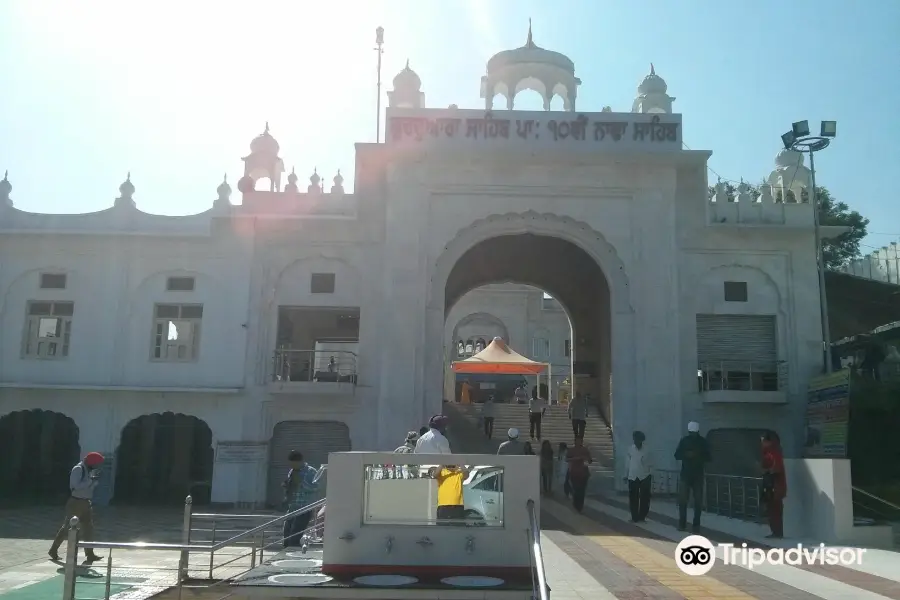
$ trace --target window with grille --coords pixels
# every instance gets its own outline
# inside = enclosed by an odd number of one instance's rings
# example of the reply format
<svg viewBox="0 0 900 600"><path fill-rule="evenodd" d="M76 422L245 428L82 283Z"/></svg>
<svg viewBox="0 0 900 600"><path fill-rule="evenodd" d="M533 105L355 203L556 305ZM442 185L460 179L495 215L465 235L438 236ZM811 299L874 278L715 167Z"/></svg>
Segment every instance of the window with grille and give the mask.
<svg viewBox="0 0 900 600"><path fill-rule="evenodd" d="M29 358L54 359L62 359L68 357L70 346L71 328L74 311L74 302L60 302L30 301L27 307L26 328L23 341L23 356Z"/></svg>
<svg viewBox="0 0 900 600"><path fill-rule="evenodd" d="M154 311L154 323L151 359L158 361L185 362L196 360L199 352L201 324L203 311L203 305L191 304L156 304Z"/></svg>
<svg viewBox="0 0 900 600"><path fill-rule="evenodd" d="M66 289L67 275L60 273L42 273L40 276L40 289Z"/></svg>
<svg viewBox="0 0 900 600"><path fill-rule="evenodd" d="M535 337L533 340L533 354L535 359L545 359L550 357L550 343L549 339L542 337Z"/></svg>

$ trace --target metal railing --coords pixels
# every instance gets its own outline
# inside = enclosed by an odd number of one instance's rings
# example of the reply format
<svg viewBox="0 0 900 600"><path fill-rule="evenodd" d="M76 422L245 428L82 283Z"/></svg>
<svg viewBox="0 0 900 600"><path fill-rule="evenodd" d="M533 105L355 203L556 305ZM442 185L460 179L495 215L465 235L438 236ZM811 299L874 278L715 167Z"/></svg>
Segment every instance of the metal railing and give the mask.
<svg viewBox="0 0 900 600"><path fill-rule="evenodd" d="M274 352L273 358L272 381L279 382L316 382L349 383L356 384L358 359L356 353L348 351L330 351L279 349Z"/></svg>
<svg viewBox="0 0 900 600"><path fill-rule="evenodd" d="M66 551L62 600L79 600L75 595L75 586L78 572L77 559L79 550L106 550L105 573L101 581L81 582L105 586L104 600L110 599L113 584L113 551L132 550L178 552L179 558L174 580L159 578L159 572L164 575L173 569L153 568L156 580L127 583L129 587L146 586L160 592L174 588L181 599L183 589L212 589L250 571L264 560L264 552L275 547L281 548L287 538L272 533L275 527L290 519L325 506L324 499L280 516L192 513L192 499L189 495L185 501L181 544L132 542L126 543L78 540L79 518L70 519ZM264 520L263 523L218 542L193 543L191 537L194 531L229 531L216 526L217 521ZM300 550L305 553L310 545L320 543L321 524L316 517L307 528L289 537L301 536ZM208 579L190 578L192 553L203 555L203 572L208 575ZM215 564L215 555L226 548L239 549L234 553L226 553L225 561ZM212 529L194 528L194 518L212 523ZM215 571L230 570L221 580L214 579ZM134 578L134 568L128 568L130 578ZM267 543L267 533L272 535Z"/></svg>
<svg viewBox="0 0 900 600"><path fill-rule="evenodd" d="M731 518L761 523L766 517L765 505L761 500L760 492L762 483L762 477L752 477L709 473L704 475L703 511ZM653 470L652 493L656 495L678 495L679 472L672 470ZM693 506L693 498L691 498L689 508Z"/></svg>
<svg viewBox="0 0 900 600"><path fill-rule="evenodd" d="M717 391L782 391L787 389L788 383L788 372L787 363L783 361L766 362L719 361L712 363L701 363L698 368L698 383L700 392Z"/></svg>
<svg viewBox="0 0 900 600"><path fill-rule="evenodd" d="M543 559L541 543L541 534L534 500L530 499L525 503L528 510L529 521L530 527L527 533L531 549L530 554L532 576L533 596L534 600L549 600L549 591L546 580L546 573Z"/></svg>
<svg viewBox="0 0 900 600"><path fill-rule="evenodd" d="M888 523L900 523L900 505L894 503L869 492L858 487L852 485L852 499L854 518L858 520L861 519L869 520L873 523L877 522Z"/></svg>

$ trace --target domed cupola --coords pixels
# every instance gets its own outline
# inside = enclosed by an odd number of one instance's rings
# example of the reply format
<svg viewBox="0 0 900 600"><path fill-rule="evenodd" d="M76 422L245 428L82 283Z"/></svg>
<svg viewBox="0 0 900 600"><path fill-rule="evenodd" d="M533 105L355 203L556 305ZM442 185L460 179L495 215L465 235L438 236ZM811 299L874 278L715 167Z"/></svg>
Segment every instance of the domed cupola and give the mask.
<svg viewBox="0 0 900 600"><path fill-rule="evenodd" d="M633 105L632 112L641 113L672 113L672 104L675 98L667 95L667 85L664 79L657 75L653 64L651 62L650 69L650 73L642 80L637 89L637 95Z"/></svg>
<svg viewBox="0 0 900 600"><path fill-rule="evenodd" d="M491 110L494 97L499 94L506 98L508 110L514 109L514 99L519 92L528 89L538 92L543 97L543 110L549 110L551 99L555 96L561 96L566 111L574 111L578 85L582 82L575 75L575 67L573 61L563 54L542 48L534 43L530 19L526 44L519 48L503 51L491 57L487 64L487 74L482 78L481 89L481 97L485 99L485 108Z"/></svg>
<svg viewBox="0 0 900 600"><path fill-rule="evenodd" d="M263 133L253 139L250 144L251 153L243 159L245 166L244 176L238 182L238 189L243 193L249 193L255 190L256 182L263 178L269 178L270 187L269 192L281 191L280 179L285 170L283 162L279 156L280 147L278 143L269 131L269 126L267 122Z"/></svg>
<svg viewBox="0 0 900 600"><path fill-rule="evenodd" d="M781 149L775 157L775 168L766 180L766 184L771 187L772 194L775 201L788 203L803 202L808 202L809 198L808 191L811 185L811 172L804 164L804 155L800 152L788 149Z"/></svg>
<svg viewBox="0 0 900 600"><path fill-rule="evenodd" d="M389 107L396 108L422 108L424 105L424 93L421 92L422 82L418 74L410 68L408 59L405 66L393 79L393 90L388 92Z"/></svg>

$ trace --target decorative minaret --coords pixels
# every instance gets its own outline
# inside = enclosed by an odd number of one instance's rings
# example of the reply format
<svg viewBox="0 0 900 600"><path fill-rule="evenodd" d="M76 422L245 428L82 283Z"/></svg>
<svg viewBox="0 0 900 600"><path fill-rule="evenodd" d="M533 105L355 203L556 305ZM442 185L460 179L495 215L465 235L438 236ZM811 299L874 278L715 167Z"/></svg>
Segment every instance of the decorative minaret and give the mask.
<svg viewBox="0 0 900 600"><path fill-rule="evenodd" d="M672 113L672 104L676 98L667 95L667 85L665 81L655 73L654 65L651 62L650 69L650 73L646 76L638 87L637 96L633 104L632 112L637 113Z"/></svg>

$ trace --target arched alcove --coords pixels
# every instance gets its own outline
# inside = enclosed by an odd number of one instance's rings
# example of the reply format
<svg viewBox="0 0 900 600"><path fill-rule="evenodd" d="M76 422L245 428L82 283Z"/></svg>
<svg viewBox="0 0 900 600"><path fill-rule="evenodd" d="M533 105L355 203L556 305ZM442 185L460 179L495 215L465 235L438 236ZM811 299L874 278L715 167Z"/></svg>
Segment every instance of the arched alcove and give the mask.
<svg viewBox="0 0 900 600"><path fill-rule="evenodd" d="M213 438L211 429L206 422L196 417L178 413L166 412L144 415L132 420L123 428L116 456L116 473L113 501L118 504L137 504L176 505L184 502L185 496L192 495L196 505L209 504L214 460Z"/></svg>
<svg viewBox="0 0 900 600"><path fill-rule="evenodd" d="M12 412L0 417L0 498L0 505L21 504L57 504L65 501L69 494L69 474L72 468L80 459L79 430L73 419L58 412L35 409Z"/></svg>

